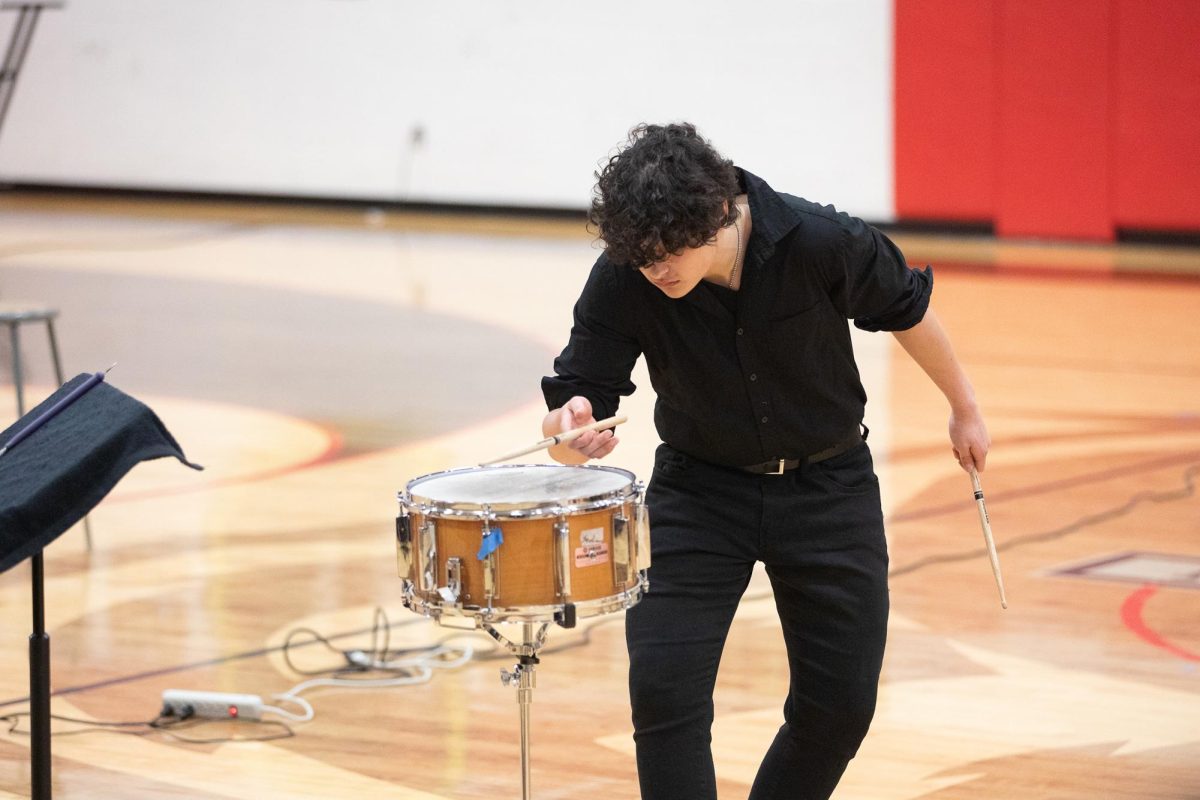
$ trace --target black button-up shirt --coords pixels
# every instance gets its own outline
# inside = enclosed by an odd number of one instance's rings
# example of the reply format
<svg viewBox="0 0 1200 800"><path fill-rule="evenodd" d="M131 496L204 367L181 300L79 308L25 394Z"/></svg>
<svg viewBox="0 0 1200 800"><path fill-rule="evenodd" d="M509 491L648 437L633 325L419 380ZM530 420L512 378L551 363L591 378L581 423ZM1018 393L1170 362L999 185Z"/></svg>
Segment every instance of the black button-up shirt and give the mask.
<svg viewBox="0 0 1200 800"><path fill-rule="evenodd" d="M636 390L629 378L639 354L644 353L657 400L653 417L662 441L696 458L728 466L743 466L780 458L803 458L844 440L861 423L866 399L853 354L847 318L864 330L905 330L923 319L932 289L932 270L910 270L896 246L876 229L837 210L772 190L762 179L739 169L741 184L748 196L752 223L739 292L730 292L703 281L685 297L671 300L632 267L614 263L600 255L577 302L569 341L541 386L549 408L559 408L575 394L589 398L597 420L616 414L620 398Z"/></svg>

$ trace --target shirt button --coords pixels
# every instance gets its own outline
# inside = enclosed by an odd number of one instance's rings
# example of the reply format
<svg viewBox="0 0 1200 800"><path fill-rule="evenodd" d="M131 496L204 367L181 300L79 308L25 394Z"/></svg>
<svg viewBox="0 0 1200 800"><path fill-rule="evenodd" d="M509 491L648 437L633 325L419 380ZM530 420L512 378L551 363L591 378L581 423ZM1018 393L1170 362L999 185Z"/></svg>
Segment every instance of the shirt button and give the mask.
<svg viewBox="0 0 1200 800"><path fill-rule="evenodd" d="M739 327L736 331L737 335L739 336L743 335L744 331L743 328Z"/></svg>
<svg viewBox="0 0 1200 800"><path fill-rule="evenodd" d="M761 419L761 422L765 424L766 423L767 423L769 418L767 416L763 416Z"/></svg>
<svg viewBox="0 0 1200 800"><path fill-rule="evenodd" d="M756 373L751 373L749 376L749 380L753 382L757 380L757 376Z"/></svg>

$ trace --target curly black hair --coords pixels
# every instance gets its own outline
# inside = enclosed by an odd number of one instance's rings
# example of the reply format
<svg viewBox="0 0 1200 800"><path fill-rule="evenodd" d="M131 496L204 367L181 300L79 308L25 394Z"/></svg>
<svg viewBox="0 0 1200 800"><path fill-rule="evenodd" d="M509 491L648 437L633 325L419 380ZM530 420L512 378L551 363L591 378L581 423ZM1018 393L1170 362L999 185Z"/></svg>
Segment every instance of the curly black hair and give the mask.
<svg viewBox="0 0 1200 800"><path fill-rule="evenodd" d="M732 223L738 215L734 200L740 190L733 162L722 157L690 123L664 125L640 124L629 133L628 145L610 159L596 176L597 182L588 218L605 244L609 260L641 269L687 248L698 247L712 241L720 229Z"/></svg>

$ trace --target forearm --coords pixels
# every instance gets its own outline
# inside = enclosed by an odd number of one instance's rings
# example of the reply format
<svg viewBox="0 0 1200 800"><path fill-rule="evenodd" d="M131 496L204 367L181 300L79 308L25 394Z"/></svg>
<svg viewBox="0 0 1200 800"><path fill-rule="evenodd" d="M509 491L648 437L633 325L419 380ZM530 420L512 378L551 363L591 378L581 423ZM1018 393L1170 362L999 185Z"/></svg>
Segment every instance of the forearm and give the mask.
<svg viewBox="0 0 1200 800"><path fill-rule="evenodd" d="M894 332L895 337L917 364L921 367L947 398L951 408L949 432L955 458L964 469L974 468L983 471L990 444L990 437L976 401L974 390L957 360L945 331L930 308L919 323L911 329Z"/></svg>
<svg viewBox="0 0 1200 800"><path fill-rule="evenodd" d="M948 337L932 309L928 309L921 322L907 330L892 332L897 341L930 378L947 399L952 409L961 412L977 408L974 389L957 360Z"/></svg>

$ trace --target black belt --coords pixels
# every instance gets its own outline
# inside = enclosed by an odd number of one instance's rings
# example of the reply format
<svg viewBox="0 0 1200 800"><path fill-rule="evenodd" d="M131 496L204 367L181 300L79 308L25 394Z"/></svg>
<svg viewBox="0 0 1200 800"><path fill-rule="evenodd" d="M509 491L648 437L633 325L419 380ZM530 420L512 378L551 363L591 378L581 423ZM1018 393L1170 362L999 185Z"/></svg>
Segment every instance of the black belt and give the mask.
<svg viewBox="0 0 1200 800"><path fill-rule="evenodd" d="M813 464L836 456L846 452L863 443L866 438L866 430L864 425L864 433L854 433L835 445L812 454L802 459L778 459L739 468L744 471L756 474L782 474L805 464Z"/></svg>

